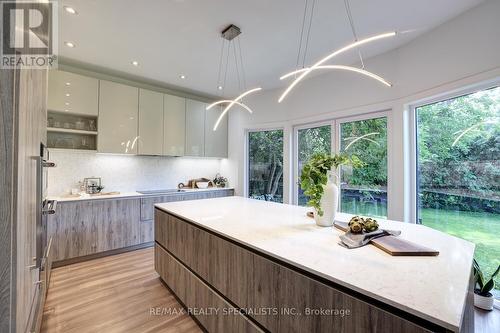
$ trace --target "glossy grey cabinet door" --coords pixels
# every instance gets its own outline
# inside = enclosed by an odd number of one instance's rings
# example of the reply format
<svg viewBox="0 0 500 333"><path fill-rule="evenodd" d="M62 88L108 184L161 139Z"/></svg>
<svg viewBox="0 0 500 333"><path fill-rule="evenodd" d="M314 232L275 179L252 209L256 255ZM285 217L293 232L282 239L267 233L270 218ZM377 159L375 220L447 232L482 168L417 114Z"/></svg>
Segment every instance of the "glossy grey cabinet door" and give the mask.
<svg viewBox="0 0 500 333"><path fill-rule="evenodd" d="M205 147L204 143L205 121L205 109L207 104L202 102L188 99L186 101L186 145L185 156L204 156L204 151Z"/></svg>
<svg viewBox="0 0 500 333"><path fill-rule="evenodd" d="M49 77L48 93L47 108L49 110L77 114L94 116L98 116L98 101L99 83L98 79L84 76L68 72L55 70L49 70Z"/></svg>
<svg viewBox="0 0 500 333"><path fill-rule="evenodd" d="M99 130L98 141L98 152L129 154L137 154L138 126L138 101L139 89L134 87L107 81L100 80L99 110L98 125Z"/></svg>
<svg viewBox="0 0 500 333"><path fill-rule="evenodd" d="M163 101L163 95L164 94L144 89L139 89L139 128L138 151L139 155L161 155L163 151Z"/></svg>
<svg viewBox="0 0 500 333"><path fill-rule="evenodd" d="M186 99L181 97L165 94L164 97L163 122L163 155L170 156L184 156L185 152L186 126Z"/></svg>
<svg viewBox="0 0 500 333"><path fill-rule="evenodd" d="M215 124L217 120L223 111L223 107L215 107L209 110L206 110L205 119L205 152L204 156L209 157L216 157L225 158L227 157L228 143L228 115L226 114L219 124L216 131L213 130Z"/></svg>

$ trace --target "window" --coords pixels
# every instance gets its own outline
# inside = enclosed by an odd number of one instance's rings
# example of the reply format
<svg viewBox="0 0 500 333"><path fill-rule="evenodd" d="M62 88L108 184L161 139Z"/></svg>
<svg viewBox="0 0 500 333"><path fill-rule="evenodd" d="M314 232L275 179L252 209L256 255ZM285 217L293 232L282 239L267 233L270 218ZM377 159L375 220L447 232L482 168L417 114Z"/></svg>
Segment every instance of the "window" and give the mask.
<svg viewBox="0 0 500 333"><path fill-rule="evenodd" d="M340 151L345 152L351 155L356 155L364 163L363 167L355 169L344 166L341 169L341 211L347 213L386 218L387 216L387 118L385 117L378 118L344 122L340 122Z"/></svg>
<svg viewBox="0 0 500 333"><path fill-rule="evenodd" d="M277 130L254 131L248 132L248 194L250 198L283 203L283 130L279 129Z"/></svg>
<svg viewBox="0 0 500 333"><path fill-rule="evenodd" d="M308 199L303 193L299 185L300 176L303 166L314 153L333 153L344 152L357 155L365 164L362 168L354 169L347 167L342 167L340 172L341 180L341 186L340 211L353 214L387 218L387 119L383 113L361 117L344 118L318 124L296 127L294 131L295 135L294 163L296 184L294 188L295 198L295 203L306 207Z"/></svg>
<svg viewBox="0 0 500 333"><path fill-rule="evenodd" d="M303 166L311 157L313 155L317 153L330 153L332 150L332 136L331 125L323 125L325 126L312 127L300 129L297 130L297 173L298 171L297 179L300 180L300 177ZM297 185L298 205L303 206L307 205L308 199L304 194L300 186Z"/></svg>
<svg viewBox="0 0 500 333"><path fill-rule="evenodd" d="M486 273L491 274L500 262L500 111L500 86L418 107L416 109L417 181L417 218L422 224L470 241L476 244L475 258ZM500 287L500 277L496 277L496 284ZM500 296L498 289L495 295Z"/></svg>

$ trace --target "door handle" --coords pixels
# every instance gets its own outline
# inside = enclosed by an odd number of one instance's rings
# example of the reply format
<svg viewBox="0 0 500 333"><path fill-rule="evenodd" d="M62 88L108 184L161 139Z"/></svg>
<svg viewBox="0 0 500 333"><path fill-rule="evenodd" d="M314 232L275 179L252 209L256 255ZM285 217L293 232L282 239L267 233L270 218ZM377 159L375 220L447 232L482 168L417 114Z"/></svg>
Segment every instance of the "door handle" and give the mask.
<svg viewBox="0 0 500 333"><path fill-rule="evenodd" d="M46 168L49 168L56 167L56 164L54 162L46 161L42 161L42 166Z"/></svg>

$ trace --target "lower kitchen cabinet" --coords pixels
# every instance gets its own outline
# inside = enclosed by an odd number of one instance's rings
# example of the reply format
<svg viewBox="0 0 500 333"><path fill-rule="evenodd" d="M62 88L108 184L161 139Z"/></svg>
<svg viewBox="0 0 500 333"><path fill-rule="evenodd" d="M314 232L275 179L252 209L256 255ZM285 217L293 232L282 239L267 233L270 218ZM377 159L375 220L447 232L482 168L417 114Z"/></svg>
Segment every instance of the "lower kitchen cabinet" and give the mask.
<svg viewBox="0 0 500 333"><path fill-rule="evenodd" d="M50 216L47 223L47 238L52 237L52 257L55 262L94 254L101 252L118 249L140 244L141 240L140 211L140 198L135 199L95 200L64 202L59 203L56 214Z"/></svg>
<svg viewBox="0 0 500 333"><path fill-rule="evenodd" d="M218 189L213 191L187 192L178 192L171 195L108 199L100 199L58 202L56 214L50 215L47 220L47 239L52 239L51 246L51 258L55 266L59 266L76 261L83 260L85 256L93 256L108 251L148 246L154 241L154 207L156 203L186 200L193 200L234 195L234 189Z"/></svg>

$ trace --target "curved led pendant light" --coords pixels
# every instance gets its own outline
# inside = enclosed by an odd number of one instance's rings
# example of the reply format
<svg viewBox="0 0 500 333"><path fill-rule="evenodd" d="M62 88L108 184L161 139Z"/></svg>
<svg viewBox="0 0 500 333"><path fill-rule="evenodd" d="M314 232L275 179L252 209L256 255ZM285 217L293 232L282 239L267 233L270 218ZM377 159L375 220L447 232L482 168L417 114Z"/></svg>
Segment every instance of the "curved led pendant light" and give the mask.
<svg viewBox="0 0 500 333"><path fill-rule="evenodd" d="M224 29L221 34L223 41L220 58L218 79L217 86L217 90L222 90L222 95L224 92L226 81L227 71L229 63L229 55L232 41L241 34L241 30L235 25L232 24ZM259 91L263 88L257 87L244 92L232 100L227 99L223 99L215 102L206 107L207 111L217 105L226 104L228 105L226 106L218 118L212 130L216 131L220 123L228 111L235 105L239 106L252 114L253 112L248 106L242 103L242 99L246 96L257 91ZM241 46L240 40L238 37L237 42L233 49L239 89L241 88L240 71L241 70L243 85L244 89L246 86L246 80L242 57ZM229 41L225 66L224 76L221 84L221 73L223 65L223 61L225 40ZM239 55L239 64L241 68L238 68L238 57ZM236 47L238 47L238 55L237 53Z"/></svg>
<svg viewBox="0 0 500 333"><path fill-rule="evenodd" d="M385 38L392 37L396 35L395 31L380 34L362 39L358 39L354 25L351 11L349 3L349 0L344 0L345 7L347 16L352 32L354 38L354 42L343 47L331 53L314 64L309 67L305 67L305 59L307 54L309 37L313 19L315 3L316 0L312 0L312 8L310 12L307 32L306 33L305 47L303 55L303 59L302 68L282 76L280 79L282 80L296 74L300 74L287 88L280 97L278 102L282 102L292 89L311 72L317 69L335 69L346 70L356 72L372 78L390 87L392 85L387 81L381 77L375 74L365 70L365 68L361 52L358 48L358 52L362 68L358 68L347 66L322 65L338 55L357 47L375 41ZM302 49L302 45L304 33L304 29L306 25L306 19L310 0L306 0L302 25L299 48L297 58L297 69L299 65L299 61Z"/></svg>
<svg viewBox="0 0 500 333"><path fill-rule="evenodd" d="M216 131L221 121L230 108L236 104L241 106L251 113L253 113L251 109L247 106L239 102L238 101L250 94L257 91L259 91L263 88L258 87L247 91L243 93L234 99L232 100L225 100L217 101L208 106L207 106L206 110L210 110L213 106L225 103L229 103L220 115L215 124L212 131Z"/></svg>
<svg viewBox="0 0 500 333"><path fill-rule="evenodd" d="M389 87L393 85L387 81L383 78L371 72L359 68L347 66L337 65L325 65L323 66L318 66L311 70L326 69L331 69L351 71L370 77L376 80ZM280 80L283 80L292 76L309 70L309 68L304 68L291 72L280 77Z"/></svg>
<svg viewBox="0 0 500 333"><path fill-rule="evenodd" d="M327 56L317 62L312 66L304 70L301 75L294 80L287 88L281 96L277 102L282 102L283 100L296 85L306 76L312 71L327 61L342 53L359 46L368 43L381 39L395 36L397 32L393 32L385 33L363 39L350 44L340 49L333 52Z"/></svg>
<svg viewBox="0 0 500 333"><path fill-rule="evenodd" d="M253 112L249 107L242 103L236 101L230 100L221 100L212 104L205 109L208 110L212 108L214 106L221 104L229 103L234 102L234 104L239 106L243 108L249 112L249 113L253 113Z"/></svg>

